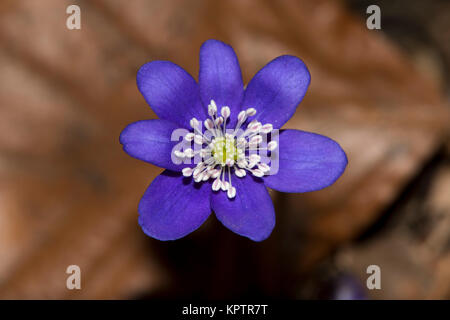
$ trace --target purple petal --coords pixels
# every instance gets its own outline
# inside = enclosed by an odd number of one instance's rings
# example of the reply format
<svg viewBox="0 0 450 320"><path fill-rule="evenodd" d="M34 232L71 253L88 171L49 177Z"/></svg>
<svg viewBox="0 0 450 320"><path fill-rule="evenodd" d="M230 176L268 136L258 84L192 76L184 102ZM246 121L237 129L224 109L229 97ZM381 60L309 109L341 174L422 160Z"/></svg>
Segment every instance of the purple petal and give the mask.
<svg viewBox="0 0 450 320"><path fill-rule="evenodd" d="M264 124L271 123L274 128L281 128L292 116L305 94L310 82L310 74L305 64L297 57L284 55L273 60L260 70L249 83L245 91L243 107L252 107L257 110L257 114L253 119L257 119Z"/></svg>
<svg viewBox="0 0 450 320"><path fill-rule="evenodd" d="M211 98L215 101L219 109L223 106L229 106L231 111L231 115L229 127L234 127L236 122L236 118L239 112L244 92L241 71L237 57L232 47L218 40L209 40L204 42L200 50L200 60L199 81L200 93L202 101L205 106L209 105Z"/></svg>
<svg viewBox="0 0 450 320"><path fill-rule="evenodd" d="M232 179L232 183L236 190L236 195L234 199L229 199L224 191L213 192L211 196L211 206L217 217L225 227L240 235L247 237L255 241L261 241L267 238L272 231L275 225L275 214L273 205L269 193L260 179L257 180L247 175L245 178L236 178Z"/></svg>
<svg viewBox="0 0 450 320"><path fill-rule="evenodd" d="M201 120L205 118L207 113L200 100L199 89L195 80L183 69L174 63L167 61L153 61L143 65L139 70L137 76L137 86L147 102L160 119L168 120L173 122L184 128L189 128L189 120L195 117Z"/></svg>
<svg viewBox="0 0 450 320"><path fill-rule="evenodd" d="M183 237L200 227L209 216L211 212L209 197L210 199L211 188L210 184L204 183L200 184L196 183L190 178L184 178L179 174L166 170L162 174L155 178L146 191L139 204L139 223L143 230L148 236L161 240L175 240Z"/></svg>
<svg viewBox="0 0 450 320"><path fill-rule="evenodd" d="M180 171L185 165L175 164L171 158L172 149L179 142L175 141L171 141L171 135L174 130L178 129L178 125L166 120L153 119L155 120L144 120L132 123L125 128L121 133L120 138L120 142L123 146L124 151L131 156L140 160L145 161L160 167L176 171Z"/></svg>
<svg viewBox="0 0 450 320"><path fill-rule="evenodd" d="M296 130L284 130L280 132L278 153L279 157L279 170L277 174L264 177L264 181L267 187L283 192L306 192L319 190L332 184L341 176L345 169L347 164L347 156L338 143L327 137L317 134Z"/></svg>

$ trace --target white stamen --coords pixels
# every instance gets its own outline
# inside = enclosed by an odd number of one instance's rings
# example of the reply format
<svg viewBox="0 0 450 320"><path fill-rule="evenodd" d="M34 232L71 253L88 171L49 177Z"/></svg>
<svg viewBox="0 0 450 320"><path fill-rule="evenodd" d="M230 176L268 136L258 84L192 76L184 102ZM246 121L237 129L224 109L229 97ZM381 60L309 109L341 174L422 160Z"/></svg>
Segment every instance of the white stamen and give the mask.
<svg viewBox="0 0 450 320"><path fill-rule="evenodd" d="M202 169L202 167L197 166L193 171L193 176L196 177L198 176Z"/></svg>
<svg viewBox="0 0 450 320"><path fill-rule="evenodd" d="M256 154L250 154L249 156L249 160L252 162L258 163L258 161L259 163L261 159L260 155Z"/></svg>
<svg viewBox="0 0 450 320"><path fill-rule="evenodd" d="M187 148L184 152L184 155L189 158L195 157L193 156L195 155L193 150L191 148Z"/></svg>
<svg viewBox="0 0 450 320"><path fill-rule="evenodd" d="M260 163L257 165L258 169L259 169L265 173L269 171L270 171L270 167L265 163Z"/></svg>
<svg viewBox="0 0 450 320"><path fill-rule="evenodd" d="M185 140L190 142L191 141L194 139L195 134L193 133L187 133L185 136Z"/></svg>
<svg viewBox="0 0 450 320"><path fill-rule="evenodd" d="M258 135L256 136L255 136L251 138L249 143L252 144L257 144L261 143L263 139L262 136Z"/></svg>
<svg viewBox="0 0 450 320"><path fill-rule="evenodd" d="M254 116L256 113L256 109L254 108L248 108L246 111L247 116Z"/></svg>
<svg viewBox="0 0 450 320"><path fill-rule="evenodd" d="M203 137L200 135L195 135L194 137L194 141L195 143L200 145L203 144Z"/></svg>
<svg viewBox="0 0 450 320"><path fill-rule="evenodd" d="M175 150L174 153L174 155L180 158L184 158L185 154L182 152L178 150Z"/></svg>
<svg viewBox="0 0 450 320"><path fill-rule="evenodd" d="M182 172L183 176L188 177L192 175L193 171L193 169L188 167L184 168L183 167Z"/></svg>
<svg viewBox="0 0 450 320"><path fill-rule="evenodd" d="M190 121L190 126L195 129L198 128L199 122L196 118L192 118Z"/></svg>
<svg viewBox="0 0 450 320"><path fill-rule="evenodd" d="M241 111L238 115L238 121L242 123L247 119L247 115L246 111Z"/></svg>
<svg viewBox="0 0 450 320"><path fill-rule="evenodd" d="M214 100L211 100L210 103L213 108L217 111L217 106Z"/></svg>
<svg viewBox="0 0 450 320"><path fill-rule="evenodd" d="M199 173L198 175L194 177L194 181L197 182L199 182L203 180L203 173Z"/></svg>
<svg viewBox="0 0 450 320"><path fill-rule="evenodd" d="M246 175L246 171L243 169L235 169L235 175L239 177L244 177Z"/></svg>
<svg viewBox="0 0 450 320"><path fill-rule="evenodd" d="M253 122L255 123L250 123L247 130L248 130L252 133L256 133L259 132L259 131L262 127L261 123L257 121Z"/></svg>
<svg viewBox="0 0 450 320"><path fill-rule="evenodd" d="M200 151L200 155L203 159L204 158L211 152L207 149L201 149ZM209 159L208 160L209 162Z"/></svg>
<svg viewBox="0 0 450 320"><path fill-rule="evenodd" d="M238 138L237 141L237 145L240 145L245 146L245 145L247 141L245 138L241 137L242 138Z"/></svg>
<svg viewBox="0 0 450 320"><path fill-rule="evenodd" d="M217 110L217 106L214 100L212 100L211 99L210 104L208 107L208 112L209 116L214 116L216 114Z"/></svg>
<svg viewBox="0 0 450 320"><path fill-rule="evenodd" d="M211 175L212 178L216 178L220 176L221 171L216 169L214 169Z"/></svg>
<svg viewBox="0 0 450 320"><path fill-rule="evenodd" d="M250 161L248 164L248 168L252 169L253 168L257 165L257 161Z"/></svg>
<svg viewBox="0 0 450 320"><path fill-rule="evenodd" d="M256 119L247 124L247 128L239 129L246 123L247 119L257 113L255 108L248 108L238 113L237 118L237 123L234 129L227 132L226 125L231 115L231 109L227 106L223 106L218 115L218 108L214 100L211 100L208 109L209 118L202 122L209 134L201 132L201 122L195 118L190 119L190 126L195 130L186 134L184 139L189 142L193 141L202 148L195 147L195 151L189 147L183 151L174 151L175 155L181 158L192 158L197 155L201 156L202 161L194 168L187 167L182 170L183 176L188 177L192 176L196 183L204 182L210 179L214 179L211 187L214 192L221 190L226 192L229 199L235 198L237 190L232 184L233 173L238 178L244 177L248 172L257 177L262 177L270 171L270 165L261 162L261 157L258 153L262 150L274 150L277 146L277 142L272 141L267 144L267 149L259 145L264 141L260 134L268 134L272 132L274 126L269 123L263 124Z"/></svg>
<svg viewBox="0 0 450 320"><path fill-rule="evenodd" d="M244 159L242 159L238 161L237 165L241 168L246 168L248 166L248 162Z"/></svg>
<svg viewBox="0 0 450 320"><path fill-rule="evenodd" d="M227 191L229 188L229 183L226 181L222 181L221 186L221 190L223 191Z"/></svg>
<svg viewBox="0 0 450 320"><path fill-rule="evenodd" d="M252 170L253 175L255 175L257 177L262 177L264 176L264 172L262 170L258 169L253 169L255 170Z"/></svg>
<svg viewBox="0 0 450 320"><path fill-rule="evenodd" d="M215 179L215 180L212 185L212 190L214 191L218 191L221 187L221 182L220 178L219 178Z"/></svg>
<svg viewBox="0 0 450 320"><path fill-rule="evenodd" d="M232 199L233 198L236 196L236 188L234 187L230 187L227 192L227 194L228 198Z"/></svg>
<svg viewBox="0 0 450 320"><path fill-rule="evenodd" d="M214 123L212 119L208 119L204 121L205 128L208 130L213 130L214 128Z"/></svg>
<svg viewBox="0 0 450 320"><path fill-rule="evenodd" d="M269 151L273 151L277 146L277 142L275 141L270 141L267 146L267 148Z"/></svg>
<svg viewBox="0 0 450 320"><path fill-rule="evenodd" d="M234 166L234 160L231 159L227 159L226 161L226 165L230 167Z"/></svg>
<svg viewBox="0 0 450 320"><path fill-rule="evenodd" d="M230 108L227 106L225 106L221 108L221 114L225 119L229 117L230 115Z"/></svg>
<svg viewBox="0 0 450 320"><path fill-rule="evenodd" d="M273 125L271 124L266 124L262 126L261 131L261 132L265 134L270 133L273 129Z"/></svg>

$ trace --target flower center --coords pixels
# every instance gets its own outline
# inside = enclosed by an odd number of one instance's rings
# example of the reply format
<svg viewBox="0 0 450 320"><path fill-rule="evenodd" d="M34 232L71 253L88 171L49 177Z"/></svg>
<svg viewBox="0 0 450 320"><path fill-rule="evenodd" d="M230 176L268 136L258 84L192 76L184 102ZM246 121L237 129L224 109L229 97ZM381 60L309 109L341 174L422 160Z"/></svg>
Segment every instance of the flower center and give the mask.
<svg viewBox="0 0 450 320"><path fill-rule="evenodd" d="M262 177L270 172L270 166L262 160L261 151L274 151L277 147L276 141L271 141L263 146L263 135L271 133L273 129L272 124L263 124L256 120L249 122L245 130L240 128L246 123L248 118L254 116L257 111L253 108L249 108L240 112L237 118L237 126L233 129L226 129L227 122L230 117L230 108L226 106L222 107L219 115L216 103L212 99L208 109L209 118L203 122L207 131L203 133L199 128L201 123L195 118L191 119L190 124L193 130L184 136L185 141L194 142L194 149L189 148L181 152L176 150L174 154L180 158L192 158L197 155L201 156L202 161L194 168L187 167L182 170L183 175L187 177L192 175L195 182L206 181L213 178L212 191L226 191L229 198L234 198L236 194L236 189L232 184L232 175L242 179L248 172L257 177Z"/></svg>
<svg viewBox="0 0 450 320"><path fill-rule="evenodd" d="M238 158L238 150L236 145L236 141L234 138L224 137L219 137L212 140L211 152L216 162L221 165L225 167L226 163L232 161L237 162Z"/></svg>

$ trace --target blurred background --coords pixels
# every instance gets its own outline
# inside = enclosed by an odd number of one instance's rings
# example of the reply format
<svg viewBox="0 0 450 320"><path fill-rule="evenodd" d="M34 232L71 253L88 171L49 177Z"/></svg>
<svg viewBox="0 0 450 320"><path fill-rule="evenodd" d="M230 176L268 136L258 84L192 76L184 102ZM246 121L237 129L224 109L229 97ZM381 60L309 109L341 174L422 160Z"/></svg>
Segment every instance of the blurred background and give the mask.
<svg viewBox="0 0 450 320"><path fill-rule="evenodd" d="M2 0L0 6L0 299L89 299L220 298L259 297L301 299L450 299L450 141L449 137L450 57L450 2L442 0L422 1L245 0L191 1L136 0L130 1L108 0ZM135 75L141 65L153 59L172 60L197 77L199 46L210 37L232 44L239 58L245 83L270 60L282 54L294 54L305 61L312 75L312 84L296 113L285 127L317 132L333 138L346 150L350 165L336 184L322 191L304 194L272 193L277 213L276 228L269 239L258 244L232 233L211 216L199 230L176 242L162 242L146 237L137 224L137 206L140 198L160 169L125 155L117 138L129 122L156 117L136 88ZM366 7L373 3L381 7L381 30L366 29ZM81 30L66 29L66 8L73 3L81 7ZM81 290L66 289L66 267L74 264L81 267ZM381 270L381 290L367 290L367 266L378 265Z"/></svg>

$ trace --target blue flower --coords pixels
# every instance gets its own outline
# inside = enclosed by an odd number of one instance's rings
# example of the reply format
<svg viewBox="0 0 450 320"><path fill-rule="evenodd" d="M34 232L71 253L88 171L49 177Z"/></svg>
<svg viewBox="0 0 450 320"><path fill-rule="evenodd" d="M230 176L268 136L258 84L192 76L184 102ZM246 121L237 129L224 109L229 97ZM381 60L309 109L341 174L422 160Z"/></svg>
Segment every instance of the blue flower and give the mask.
<svg viewBox="0 0 450 320"><path fill-rule="evenodd" d="M275 225L275 210L266 187L283 192L308 192L322 189L334 183L344 171L347 164L346 155L339 145L330 138L317 134L296 130L279 130L292 116L305 94L310 81L310 74L304 63L296 57L285 55L273 60L260 70L244 88L239 62L232 47L218 40L207 40L200 49L200 69L198 82L181 67L168 61L152 61L142 66L137 75L138 88L159 119L138 121L127 126L120 135L120 141L126 153L133 157L167 169L150 184L139 204L139 224L148 236L161 240L175 240L183 237L200 227L213 211L223 225L238 234L261 242L269 236ZM182 150L179 141L172 141L172 132L184 127ZM267 162L277 161L277 170L272 170ZM191 160L199 157L200 161L193 164ZM263 133L270 137L263 140ZM207 131L200 129L204 125Z"/></svg>

